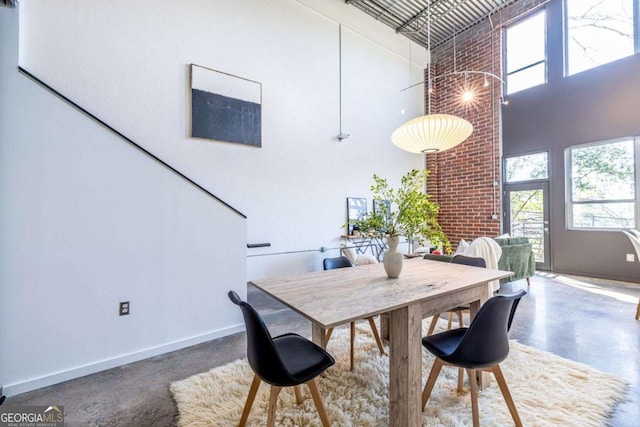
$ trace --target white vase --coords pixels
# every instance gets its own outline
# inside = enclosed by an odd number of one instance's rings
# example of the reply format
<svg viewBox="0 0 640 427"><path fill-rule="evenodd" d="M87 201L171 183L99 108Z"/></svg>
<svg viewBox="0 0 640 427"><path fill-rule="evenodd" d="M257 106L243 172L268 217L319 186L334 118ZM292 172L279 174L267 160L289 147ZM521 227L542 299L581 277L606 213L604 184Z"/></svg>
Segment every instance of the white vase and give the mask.
<svg viewBox="0 0 640 427"><path fill-rule="evenodd" d="M398 249L399 237L387 237L387 243L389 247L384 253L383 258L383 262L384 268L389 278L398 278L402 270L403 264L404 255Z"/></svg>

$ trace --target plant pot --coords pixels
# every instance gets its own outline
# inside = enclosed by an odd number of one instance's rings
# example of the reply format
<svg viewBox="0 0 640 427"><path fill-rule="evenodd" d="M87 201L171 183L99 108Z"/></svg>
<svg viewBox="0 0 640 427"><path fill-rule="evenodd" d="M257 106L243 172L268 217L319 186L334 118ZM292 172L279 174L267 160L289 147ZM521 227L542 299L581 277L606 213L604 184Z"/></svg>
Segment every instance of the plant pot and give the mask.
<svg viewBox="0 0 640 427"><path fill-rule="evenodd" d="M383 257L383 262L384 268L386 273L389 278L398 278L402 270L403 264L404 255L398 249L399 237L396 236L392 237L387 238L388 249L384 252Z"/></svg>

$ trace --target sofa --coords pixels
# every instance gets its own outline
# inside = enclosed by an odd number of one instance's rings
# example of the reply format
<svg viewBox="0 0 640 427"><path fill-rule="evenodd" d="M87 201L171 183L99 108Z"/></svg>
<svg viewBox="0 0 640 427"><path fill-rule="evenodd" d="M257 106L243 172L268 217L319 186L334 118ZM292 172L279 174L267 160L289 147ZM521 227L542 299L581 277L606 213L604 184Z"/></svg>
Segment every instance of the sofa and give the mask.
<svg viewBox="0 0 640 427"><path fill-rule="evenodd" d="M524 237L500 237L493 239L501 246L502 254L498 262L498 269L515 272L513 276L501 280L500 283L508 282L522 279L526 279L530 285L529 278L535 274L535 256L528 238ZM423 258L433 260L449 262L454 255L442 255L426 254Z"/></svg>

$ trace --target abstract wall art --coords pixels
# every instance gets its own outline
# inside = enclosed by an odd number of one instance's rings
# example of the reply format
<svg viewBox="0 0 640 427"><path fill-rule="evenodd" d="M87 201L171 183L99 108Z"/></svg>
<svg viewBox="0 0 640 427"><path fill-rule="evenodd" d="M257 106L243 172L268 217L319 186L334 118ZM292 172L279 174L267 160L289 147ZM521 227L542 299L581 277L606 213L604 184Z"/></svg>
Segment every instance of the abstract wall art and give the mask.
<svg viewBox="0 0 640 427"><path fill-rule="evenodd" d="M347 234L352 236L353 232L353 221L357 220L362 219L367 215L367 198L361 198L347 197Z"/></svg>
<svg viewBox="0 0 640 427"><path fill-rule="evenodd" d="M191 129L191 137L244 144L261 148L262 87L261 83L197 65L191 63Z"/></svg>

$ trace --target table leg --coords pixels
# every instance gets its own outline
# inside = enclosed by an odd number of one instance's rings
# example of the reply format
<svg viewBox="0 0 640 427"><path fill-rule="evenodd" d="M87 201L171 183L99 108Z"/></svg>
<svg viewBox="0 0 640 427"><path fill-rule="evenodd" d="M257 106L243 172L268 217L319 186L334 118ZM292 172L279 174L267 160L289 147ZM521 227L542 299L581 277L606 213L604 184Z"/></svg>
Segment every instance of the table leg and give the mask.
<svg viewBox="0 0 640 427"><path fill-rule="evenodd" d="M390 337L390 377L389 392L390 399L389 406L389 425L393 427L417 427L422 425L421 399L422 369L421 323L422 317L420 304L412 304L412 305L395 310L390 315L389 333Z"/></svg>
<svg viewBox="0 0 640 427"><path fill-rule="evenodd" d="M479 299L470 303L470 320L474 320L473 319L482 305L489 299L492 293L488 283L482 287L481 295Z"/></svg>
<svg viewBox="0 0 640 427"><path fill-rule="evenodd" d="M327 342L328 342L327 335L327 330L318 324L312 322L312 341L326 350Z"/></svg>
<svg viewBox="0 0 640 427"><path fill-rule="evenodd" d="M381 313L380 316L380 336L384 344L389 344L389 329L390 317L388 313Z"/></svg>
<svg viewBox="0 0 640 427"><path fill-rule="evenodd" d="M475 317L478 311L481 306L485 301L477 300L470 303L470 322Z"/></svg>

